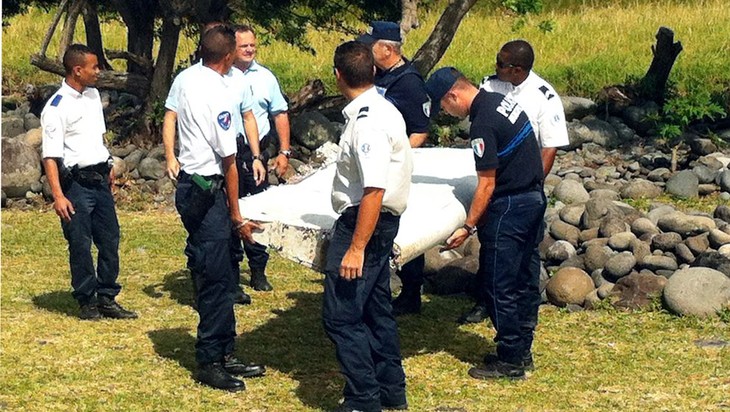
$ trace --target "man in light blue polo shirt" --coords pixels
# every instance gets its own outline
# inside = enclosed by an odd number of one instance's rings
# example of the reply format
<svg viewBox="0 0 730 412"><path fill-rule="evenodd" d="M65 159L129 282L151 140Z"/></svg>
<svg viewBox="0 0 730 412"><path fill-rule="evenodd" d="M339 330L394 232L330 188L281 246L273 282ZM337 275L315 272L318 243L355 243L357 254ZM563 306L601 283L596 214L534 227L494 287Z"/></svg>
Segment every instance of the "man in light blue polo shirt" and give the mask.
<svg viewBox="0 0 730 412"><path fill-rule="evenodd" d="M246 140L239 139L237 162L239 174L239 197L258 194L269 187L266 179L260 184L252 178L251 163L260 158L266 166L270 157L265 149L271 145L273 139L278 135L279 143L279 150L274 162L275 171L280 177L286 172L291 154L289 120L287 111L288 107L276 78L270 70L256 62L256 37L251 27L246 25L235 26L236 36L236 54L234 66L243 72L253 95L254 101L252 109L258 128L258 142L247 133ZM248 258L251 272L251 288L260 291L269 291L273 289L267 279L265 269L269 256L264 245L257 244L244 244L243 250ZM261 156L256 156L253 145L259 143ZM274 129L272 132L269 116L273 119ZM237 257L240 262L243 258L242 253Z"/></svg>

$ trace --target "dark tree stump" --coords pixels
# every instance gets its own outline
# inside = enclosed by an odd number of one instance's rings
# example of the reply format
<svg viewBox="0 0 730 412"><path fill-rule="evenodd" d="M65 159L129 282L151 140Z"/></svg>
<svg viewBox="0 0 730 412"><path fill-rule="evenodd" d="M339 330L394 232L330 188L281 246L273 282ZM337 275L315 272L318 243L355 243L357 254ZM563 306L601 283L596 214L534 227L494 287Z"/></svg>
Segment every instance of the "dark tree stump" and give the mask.
<svg viewBox="0 0 730 412"><path fill-rule="evenodd" d="M671 29L664 27L660 27L656 35L657 42L655 46L652 46L653 60L646 74L642 80L640 89L643 98L653 101L662 106L666 96L666 84L668 80L670 72L677 57L683 48L680 42L674 42L674 33Z"/></svg>

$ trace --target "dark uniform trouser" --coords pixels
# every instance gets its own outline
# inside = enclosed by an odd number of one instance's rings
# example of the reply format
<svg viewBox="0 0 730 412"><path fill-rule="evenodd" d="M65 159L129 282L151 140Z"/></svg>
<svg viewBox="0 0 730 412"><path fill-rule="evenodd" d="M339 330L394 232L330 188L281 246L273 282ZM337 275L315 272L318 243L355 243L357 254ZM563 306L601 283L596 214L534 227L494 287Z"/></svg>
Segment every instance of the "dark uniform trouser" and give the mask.
<svg viewBox="0 0 730 412"><path fill-rule="evenodd" d="M485 296L486 308L496 332L497 354L501 361L519 365L530 350L537 321L540 300L539 285L540 263L537 247L540 240L540 230L546 206L545 197L541 189L496 198L491 201L487 210L486 223L477 229L481 245L480 254L479 277L483 279L482 292Z"/></svg>
<svg viewBox="0 0 730 412"><path fill-rule="evenodd" d="M401 270L397 272L398 275L401 279L403 286L403 290L417 290L420 294L420 290L424 283L424 277L423 273L425 265L425 255L422 254L413 259L402 266Z"/></svg>
<svg viewBox="0 0 730 412"><path fill-rule="evenodd" d="M236 162L239 179L239 197L258 194L269 188L268 180L265 177L263 182L257 186L253 175L253 161L251 149L245 142L243 136L239 134L237 137L237 149ZM266 246L262 245L258 243L250 244L246 242L242 242L237 238L233 238L231 244L231 250L236 278L235 287L237 287L240 277L240 273L238 269L239 263L243 261L244 251L249 260L249 267L252 269L263 269L266 267L269 257ZM266 147L268 144L269 134L261 140L260 147ZM268 156L262 151L264 167L268 162Z"/></svg>
<svg viewBox="0 0 730 412"><path fill-rule="evenodd" d="M398 405L405 403L405 375L402 367L399 340L396 321L392 314L390 283L389 256L398 230L400 218L389 213L381 213L373 234L366 248L362 278L350 282L339 277L339 269L342 259L350 245L356 224L358 208L352 207L347 209L337 221L327 254L323 308L323 318L325 331L336 347L336 354L346 381L344 390L345 404L353 408L368 411L381 411L381 404Z"/></svg>
<svg viewBox="0 0 730 412"><path fill-rule="evenodd" d="M82 184L75 180L70 180L64 190L64 194L74 207L75 213L71 217L70 222L61 221L63 232L69 246L69 258L73 291L72 296L82 305L97 302L97 294L114 298L122 288L117 282L119 271L119 259L118 254L120 231L115 209L113 196L107 182ZM95 270L91 249L92 239L98 250L98 262Z"/></svg>
<svg viewBox="0 0 730 412"><path fill-rule="evenodd" d="M192 182L190 175L182 171L179 175L176 196L176 206L188 234L185 252L188 258L188 265L197 288L196 301L200 319L197 331L196 352L196 361L201 364L223 361L224 356L234 352L235 322L233 306L233 298L230 291L234 276L232 271L229 245L232 228L224 191L219 189L211 193L205 192Z"/></svg>

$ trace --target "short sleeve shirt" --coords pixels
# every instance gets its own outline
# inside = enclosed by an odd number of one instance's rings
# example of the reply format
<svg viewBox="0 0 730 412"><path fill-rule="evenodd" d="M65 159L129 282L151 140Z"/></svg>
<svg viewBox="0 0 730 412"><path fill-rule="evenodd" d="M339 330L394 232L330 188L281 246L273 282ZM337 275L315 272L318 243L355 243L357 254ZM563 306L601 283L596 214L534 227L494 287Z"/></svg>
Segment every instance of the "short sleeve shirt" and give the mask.
<svg viewBox="0 0 730 412"><path fill-rule="evenodd" d="M177 112L178 103L182 85L184 83L184 79L189 75L192 75L202 67L202 62L199 61L195 64L181 71L174 79L168 94L165 104L166 109Z"/></svg>
<svg viewBox="0 0 730 412"><path fill-rule="evenodd" d="M257 123L259 135L259 139L263 139L269 132L271 127L269 120L269 115L275 115L288 110L288 105L281 90L277 79L273 73L267 68L253 61L250 66L244 73L244 75L248 81L253 95L253 102L252 109Z"/></svg>
<svg viewBox="0 0 730 412"><path fill-rule="evenodd" d="M340 141L341 152L338 158L332 193L332 206L336 212L341 213L348 207L360 204L364 190L368 187L385 189L382 209L396 215L401 215L405 209L409 193L413 166L411 150L405 130L405 125L401 115L394 106L378 94L377 90L373 87L352 100L343 110L346 123Z"/></svg>
<svg viewBox="0 0 730 412"><path fill-rule="evenodd" d="M42 140L42 150L44 158L61 158L65 167L72 167L76 165L84 167L106 162L110 155L104 144L103 135L106 131L102 105L98 90L89 86L80 93L71 87L63 81L59 90L48 100L41 114Z"/></svg>
<svg viewBox="0 0 730 412"><path fill-rule="evenodd" d="M244 134L243 120L242 113L249 111L253 109L253 102L252 89L249 81L240 70L233 66L230 71L224 76L224 80L228 87L228 91L231 99L238 100L238 109L232 114L233 124L235 127L236 133Z"/></svg>
<svg viewBox="0 0 730 412"><path fill-rule="evenodd" d="M499 80L496 76L491 76L484 79L480 87L485 90L505 94L511 93L528 115L541 148L549 148L567 146L569 141L562 101L551 85L535 73L531 71L526 80L518 86L514 86L510 83Z"/></svg>
<svg viewBox="0 0 730 412"><path fill-rule="evenodd" d="M380 71L376 72L375 84L384 94L386 99L393 103L405 120L406 126L406 132L409 136L414 133L427 133L429 130L430 102L423 79L411 66L410 62L406 61L404 65L389 71Z"/></svg>
<svg viewBox="0 0 730 412"><path fill-rule="evenodd" d="M233 123L233 113L240 108L240 102L232 97L225 77L205 66L201 66L198 72L182 78L178 104L177 124L180 146L179 160L182 170L189 174L197 173L204 176L223 175L222 158L236 154L236 129Z"/></svg>
<svg viewBox="0 0 730 412"><path fill-rule="evenodd" d="M470 139L474 154L475 163L477 171L496 169L496 185L492 196L498 196L526 191L543 180L542 163L539 148L531 128L531 124L526 114L512 96L480 90L470 107Z"/></svg>

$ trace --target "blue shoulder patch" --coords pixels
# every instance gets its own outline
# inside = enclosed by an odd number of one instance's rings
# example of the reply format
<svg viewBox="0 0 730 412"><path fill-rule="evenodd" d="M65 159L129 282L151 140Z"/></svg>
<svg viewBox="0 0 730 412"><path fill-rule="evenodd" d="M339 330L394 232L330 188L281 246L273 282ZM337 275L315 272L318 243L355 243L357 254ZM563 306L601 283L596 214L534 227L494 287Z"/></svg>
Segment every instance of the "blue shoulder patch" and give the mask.
<svg viewBox="0 0 730 412"><path fill-rule="evenodd" d="M230 112L226 111L220 113L217 117L218 124L225 130L229 129L231 125L232 119Z"/></svg>
<svg viewBox="0 0 730 412"><path fill-rule="evenodd" d="M57 107L61 101L63 96L59 94L57 94L53 99L50 106Z"/></svg>

